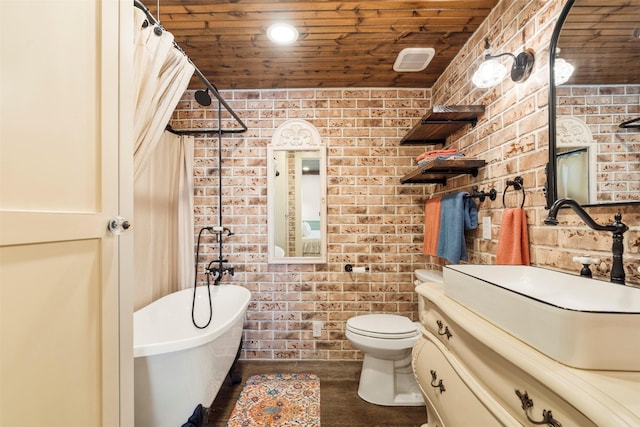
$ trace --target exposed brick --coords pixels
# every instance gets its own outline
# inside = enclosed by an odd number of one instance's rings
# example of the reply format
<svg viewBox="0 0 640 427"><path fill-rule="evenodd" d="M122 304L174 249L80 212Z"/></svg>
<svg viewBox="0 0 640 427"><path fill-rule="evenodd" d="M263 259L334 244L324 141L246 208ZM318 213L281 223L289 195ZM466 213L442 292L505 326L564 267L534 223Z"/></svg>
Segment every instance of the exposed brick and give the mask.
<svg viewBox="0 0 640 427"><path fill-rule="evenodd" d="M546 214L543 188L546 180L548 99L546 52L556 18L565 2L511 1L502 0L432 88L307 89L287 90L228 90L220 93L250 128L246 133L224 135L222 142L222 222L236 233L224 241L223 254L237 270L235 276L223 280L250 288L252 296L245 323L243 358L357 360L363 356L343 336L347 320L355 315L374 312L394 313L417 320L417 304L412 271L418 268L440 268L446 261L421 254L424 204L428 198L458 191L469 191L472 184L482 190L497 189L499 198L479 204L479 217L491 216L492 240L482 240L480 230L467 232L468 262L493 264L503 209L501 196L507 181L520 174L524 179L532 261L534 265L577 273L580 268L570 259L585 252L604 259L594 275L605 278L610 268L610 235L589 230L575 214L562 211L558 228L541 224ZM289 118L305 118L317 128L327 149L328 264L324 265L267 265L267 232L266 149L276 128ZM399 141L432 105L484 104L487 110L475 127L467 126L449 138L444 148L457 148L467 156L483 159L489 164L475 177L451 177L446 185L401 185L398 179L414 168L416 155L433 147L399 146ZM622 116L625 104L637 116L638 90L623 93L616 86L605 90L558 88L560 114L590 116L590 126L613 126ZM533 76L524 83L515 84L508 79L494 89L475 89L469 79L481 59L485 37L489 35L494 51L518 52L526 46L537 52ZM218 135L196 137L194 181L196 234L203 225L218 225ZM201 109L190 90L178 105L171 125L176 129L217 127L217 108ZM600 208L590 211L599 223L611 223L614 212L621 211L627 224L640 224L637 206L618 209ZM636 226L626 234L625 258L640 260L640 232ZM217 241L208 235L201 249L201 264L218 257ZM617 167L627 160L614 142L606 139L602 156L609 156ZM370 267L370 273L350 274L343 272L346 263ZM322 336L316 339L311 333L311 320L324 321ZM521 193L510 191L505 198L508 206L519 205ZM637 181L637 169L609 179L612 184L624 177ZM640 284L640 273L627 267L627 278ZM233 126L232 120L224 116L224 126ZM601 108L598 103L604 99L610 104Z"/></svg>

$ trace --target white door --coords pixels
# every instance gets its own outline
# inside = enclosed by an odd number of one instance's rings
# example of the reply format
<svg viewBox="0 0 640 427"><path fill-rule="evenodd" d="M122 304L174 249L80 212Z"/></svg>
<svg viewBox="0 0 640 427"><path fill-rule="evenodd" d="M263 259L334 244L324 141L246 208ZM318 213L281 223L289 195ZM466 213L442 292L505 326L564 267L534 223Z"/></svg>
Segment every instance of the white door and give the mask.
<svg viewBox="0 0 640 427"><path fill-rule="evenodd" d="M131 3L108 1L88 0L46 1L0 0L0 425L4 427L57 426L120 426L131 424L132 384L131 330L130 261L120 262L118 250L130 255L131 237L119 237L106 230L109 219L119 214L131 214L130 135L128 119L123 120L123 114L132 115L126 95L128 84L120 85L128 63L125 35L131 35Z"/></svg>

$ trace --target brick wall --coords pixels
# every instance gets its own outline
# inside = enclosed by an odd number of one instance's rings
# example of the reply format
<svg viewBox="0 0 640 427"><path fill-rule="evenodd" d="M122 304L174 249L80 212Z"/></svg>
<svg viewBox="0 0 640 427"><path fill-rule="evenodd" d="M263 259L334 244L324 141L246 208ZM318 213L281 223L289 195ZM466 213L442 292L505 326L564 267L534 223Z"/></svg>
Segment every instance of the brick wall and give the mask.
<svg viewBox="0 0 640 427"><path fill-rule="evenodd" d="M344 338L345 321L351 316L369 312L391 312L416 318L417 300L413 287L413 271L416 266L425 267L429 261L420 253L424 203L429 187L400 185L399 178L413 167L417 155L424 151L425 147L400 147L397 142L415 122L431 106L430 91L425 89L324 89L319 90L239 91L223 92L223 96L250 128L247 133L225 136L222 141L223 224L231 228L236 235L224 240L223 253L237 273L231 280L249 288L253 295L245 327L244 358L268 358L350 359L359 356ZM318 129L327 147L328 219L328 265L267 265L266 149L276 128L289 118L305 118ZM216 135L196 139L195 179L197 232L202 225L218 224L218 143ZM217 127L217 111L205 111L196 104L192 92L186 94L179 106L172 124L176 129ZM206 236L202 260L210 261L218 256L218 247L210 236ZM344 264L370 267L371 273L357 275L344 272ZM325 325L321 339L311 337L312 320L321 320Z"/></svg>
<svg viewBox="0 0 640 427"><path fill-rule="evenodd" d="M544 226L544 167L547 161L547 48L553 26L563 4L535 1L502 1L432 89L349 89L222 91L222 95L250 128L245 134L227 135L222 139L222 222L236 233L225 241L222 251L237 274L225 280L250 288L253 296L246 323L242 358L289 359L352 359L362 357L343 336L347 318L367 312L397 313L415 319L417 307L412 274L415 268L439 268L445 261L421 254L424 205L427 198L455 191L469 191L474 184L485 190L495 188L500 195L496 201L485 201L479 208L479 217L491 217L492 240L481 240L481 229L467 233L468 262L494 264L502 208L502 195L506 181L520 175L525 182L532 264L577 273L580 267L571 262L572 255L588 252L605 260L595 276L605 277L610 267L610 236L588 229L575 214L561 213L559 227ZM328 263L324 265L267 265L266 170L266 147L276 127L289 118L304 118L317 127L328 149ZM425 147L399 146L399 139L434 104L485 104L486 112L474 129L468 127L451 136L446 148L456 147L469 156L487 160L478 177L463 176L449 180L447 185L400 184L398 179L414 167L415 158ZM527 82L516 85L507 78L501 85L491 90L473 88L470 77L480 61L484 37L489 35L496 50L518 52L525 46L533 48L537 56L533 74ZM202 225L218 225L218 143L216 135L196 138L196 233ZM191 92L186 94L171 122L176 129L213 127L217 124L215 111L198 108ZM632 229L625 237L628 281L640 284L640 274L631 267L640 265L640 213L636 207L620 208ZM218 245L206 235L203 260L210 261L218 256ZM610 222L616 209L602 208L590 210L598 222ZM346 263L372 268L370 273L354 275L343 271ZM523 194L509 190L506 196L507 206L519 205ZM321 338L312 338L311 321L325 322Z"/></svg>

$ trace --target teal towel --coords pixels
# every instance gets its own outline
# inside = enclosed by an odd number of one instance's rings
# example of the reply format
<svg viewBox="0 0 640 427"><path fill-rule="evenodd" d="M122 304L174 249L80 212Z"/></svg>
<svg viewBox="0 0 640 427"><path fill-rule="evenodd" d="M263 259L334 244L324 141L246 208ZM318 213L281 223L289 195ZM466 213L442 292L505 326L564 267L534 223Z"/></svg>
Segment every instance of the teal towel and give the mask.
<svg viewBox="0 0 640 427"><path fill-rule="evenodd" d="M477 208L474 200L469 197L465 197L469 193L459 192L443 196L441 203L441 213L440 228L438 239L437 256L441 257L452 263L457 263L462 259L466 259L466 246L464 234L464 229L473 229L477 228Z"/></svg>

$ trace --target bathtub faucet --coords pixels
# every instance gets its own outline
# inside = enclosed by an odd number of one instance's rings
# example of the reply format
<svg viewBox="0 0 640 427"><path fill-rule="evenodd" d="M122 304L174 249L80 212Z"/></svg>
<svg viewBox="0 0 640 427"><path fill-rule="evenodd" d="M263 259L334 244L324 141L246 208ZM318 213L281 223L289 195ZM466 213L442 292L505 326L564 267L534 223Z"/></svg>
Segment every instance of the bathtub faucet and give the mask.
<svg viewBox="0 0 640 427"><path fill-rule="evenodd" d="M598 231L605 231L612 232L613 236L612 252L613 256L613 262L610 282L625 285L625 275L623 261L623 253L624 249L623 242L623 235L629 228L627 225L621 222L622 216L620 213L616 213L614 217L615 221L610 225L601 225L596 223L593 219L575 200L568 198L564 198L555 201L549 211L548 216L543 222L548 225L558 225L557 215L559 208L566 205L572 208L585 223L592 229Z"/></svg>
<svg viewBox="0 0 640 427"><path fill-rule="evenodd" d="M225 268L219 269L221 268L215 268L209 269L208 268L207 273L212 274L217 278L228 274L232 276L235 274L234 267L227 267L229 268Z"/></svg>
<svg viewBox="0 0 640 427"><path fill-rule="evenodd" d="M235 272L234 267L224 267L223 264L228 261L225 259L215 260L210 262L206 269L206 273L213 275L214 279L214 285L219 285L220 281L221 281L223 276L228 274L234 276ZM215 267L211 266L216 263L219 265Z"/></svg>

